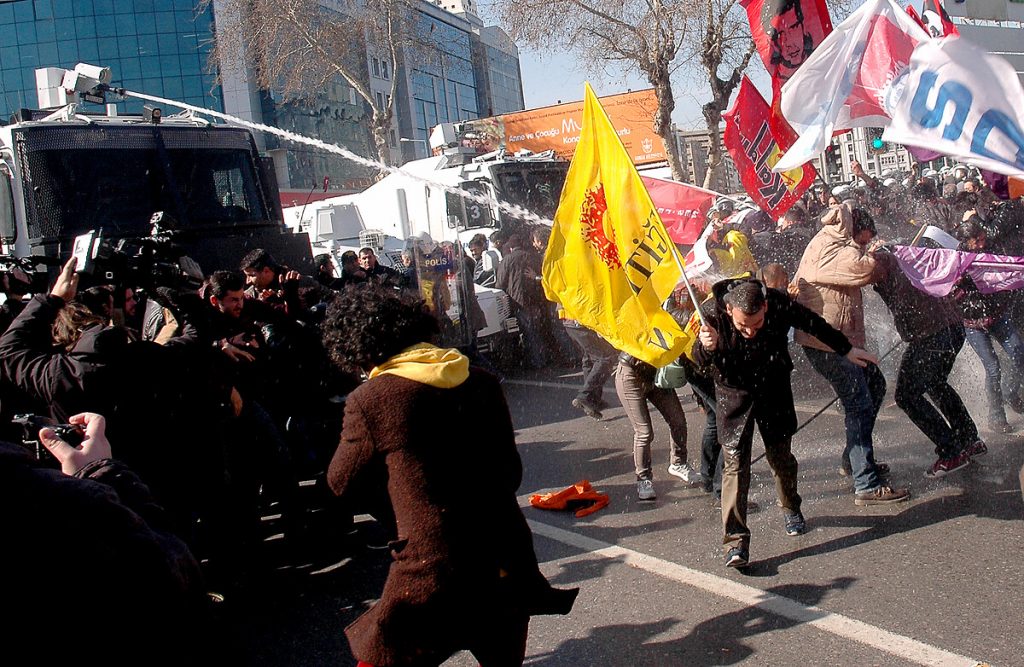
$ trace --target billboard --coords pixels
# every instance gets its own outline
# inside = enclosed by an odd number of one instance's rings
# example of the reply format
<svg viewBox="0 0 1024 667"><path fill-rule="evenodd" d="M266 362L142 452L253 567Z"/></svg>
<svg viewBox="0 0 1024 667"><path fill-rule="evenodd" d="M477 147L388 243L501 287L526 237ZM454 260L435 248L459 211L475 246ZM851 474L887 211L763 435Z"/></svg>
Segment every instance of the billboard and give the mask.
<svg viewBox="0 0 1024 667"><path fill-rule="evenodd" d="M580 137L583 101L506 114L495 117L463 122L459 144L472 145L483 151L493 150L503 145L507 151L512 153L524 149L537 153L551 149L559 157L570 161ZM658 105L654 90L650 89L598 98L635 166L666 162L667 157L662 140L653 130L654 120Z"/></svg>

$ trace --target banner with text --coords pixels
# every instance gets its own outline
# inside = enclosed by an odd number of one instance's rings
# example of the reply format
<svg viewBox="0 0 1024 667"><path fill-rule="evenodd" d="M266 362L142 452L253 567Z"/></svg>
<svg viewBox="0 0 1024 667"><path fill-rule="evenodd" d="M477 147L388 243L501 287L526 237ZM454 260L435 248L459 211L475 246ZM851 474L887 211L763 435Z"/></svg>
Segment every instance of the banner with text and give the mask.
<svg viewBox="0 0 1024 667"><path fill-rule="evenodd" d="M738 171L745 190L758 206L776 220L792 207L816 179L816 171L810 163L777 174L771 170L796 138L792 135L776 138L770 127L771 109L754 85L744 76L733 108L723 115L725 126L723 141Z"/></svg>
<svg viewBox="0 0 1024 667"><path fill-rule="evenodd" d="M473 134L471 141L461 140L462 145L473 145L483 151L494 150L503 145L510 154L523 149L537 153L552 149L559 158L571 160L581 135L584 102L580 101L506 114L500 116L463 122L463 134ZM654 90L650 89L598 98L634 165L644 165L666 162L667 158L662 139L654 132L654 120L658 105Z"/></svg>
<svg viewBox="0 0 1024 667"><path fill-rule="evenodd" d="M984 169L1009 176L1024 176L1024 91L1012 65L1000 56L991 54L959 37L947 37L923 42L914 51L908 68L893 85L893 93L886 99L892 119L883 136L884 140L921 148L955 157Z"/></svg>

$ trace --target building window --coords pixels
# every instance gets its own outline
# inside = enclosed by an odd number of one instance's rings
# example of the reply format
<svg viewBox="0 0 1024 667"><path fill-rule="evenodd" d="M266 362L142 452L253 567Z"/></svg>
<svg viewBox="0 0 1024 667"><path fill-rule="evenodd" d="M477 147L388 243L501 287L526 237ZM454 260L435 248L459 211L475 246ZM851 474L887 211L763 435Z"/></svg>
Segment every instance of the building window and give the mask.
<svg viewBox="0 0 1024 667"><path fill-rule="evenodd" d="M397 145L396 133L394 129L391 129L389 135L389 142L391 148L395 148Z"/></svg>
<svg viewBox="0 0 1024 667"><path fill-rule="evenodd" d="M391 95L385 95L385 101L387 106L390 107L391 105Z"/></svg>
<svg viewBox="0 0 1024 667"><path fill-rule="evenodd" d="M373 57L371 60L371 68L373 77L381 78L380 61L377 57Z"/></svg>
<svg viewBox="0 0 1024 667"><path fill-rule="evenodd" d="M349 102L352 106L357 104L357 94L355 88L349 87Z"/></svg>
<svg viewBox="0 0 1024 667"><path fill-rule="evenodd" d="M382 93L378 91L375 94L377 108L382 110L385 108L384 103L384 98Z"/></svg>
<svg viewBox="0 0 1024 667"><path fill-rule="evenodd" d="M389 69L389 63L383 60L380 61L381 71L381 78L385 80L389 80L390 76Z"/></svg>

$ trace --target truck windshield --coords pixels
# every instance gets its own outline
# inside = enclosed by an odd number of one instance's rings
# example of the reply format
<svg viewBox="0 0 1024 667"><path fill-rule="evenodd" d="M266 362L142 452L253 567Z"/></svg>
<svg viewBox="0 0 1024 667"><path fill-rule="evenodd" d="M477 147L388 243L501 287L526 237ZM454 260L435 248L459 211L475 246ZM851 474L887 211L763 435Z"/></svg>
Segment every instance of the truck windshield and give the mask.
<svg viewBox="0 0 1024 667"><path fill-rule="evenodd" d="M499 197L509 203L519 205L544 218L552 218L557 208L561 192L569 166L569 162L523 162L494 165L493 171L497 180L496 188Z"/></svg>
<svg viewBox="0 0 1024 667"><path fill-rule="evenodd" d="M154 141L152 130L146 135L132 137L125 131L137 128L106 128L106 136L92 146L80 135L67 147L53 147L25 142L30 149L20 151L27 164L25 187L30 238L72 237L92 229L103 229L106 236L149 234L149 222L153 212L162 211L173 219L179 229L204 228L266 221L267 215L258 184L253 155L247 146L217 146L212 142L182 141L176 131L160 133L169 140Z"/></svg>

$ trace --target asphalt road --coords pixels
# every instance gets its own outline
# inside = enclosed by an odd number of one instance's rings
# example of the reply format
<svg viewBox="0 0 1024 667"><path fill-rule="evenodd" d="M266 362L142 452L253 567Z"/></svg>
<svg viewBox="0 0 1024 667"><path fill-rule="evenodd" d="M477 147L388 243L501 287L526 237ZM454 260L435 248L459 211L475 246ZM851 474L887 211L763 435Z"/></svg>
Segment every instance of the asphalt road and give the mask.
<svg viewBox="0 0 1024 667"><path fill-rule="evenodd" d="M505 384L526 473L520 494L545 574L557 585L581 587L574 611L568 617L538 617L531 624L527 664L540 666L667 665L1019 665L1024 664L1024 587L1020 551L1024 541L1024 507L1016 473L1024 462L1024 436L984 434L990 453L972 466L939 481L922 475L935 456L929 443L894 405L884 408L876 429L876 457L892 465L892 483L912 489L912 501L891 507L858 508L853 504L852 485L836 471L843 440L842 413L831 408L794 438L808 534L786 537L766 462L755 464L751 496L761 509L751 514L751 567L742 573L722 566L720 513L711 496L668 475L668 427L655 415L655 502L637 501L632 470L632 431L611 387L606 394L613 406L598 423L570 406L579 374L550 371L511 377ZM287 665L354 664L341 630L374 601L386 573L388 553L363 547L372 537L372 522L359 522L356 535L345 535L326 522L315 549L274 552L275 541L267 543L267 571L224 605L224 626L236 659L252 664ZM583 478L611 496L610 506L586 518L527 507L530 494L564 487ZM985 414L975 360L966 349L955 372L959 387L978 418ZM831 399L831 390L800 373L794 383L802 419ZM679 392L688 416L690 462L697 462L703 418L684 389ZM477 664L468 654L459 654L445 664L462 667ZM1010 420L1024 433L1024 419L1011 413Z"/></svg>

